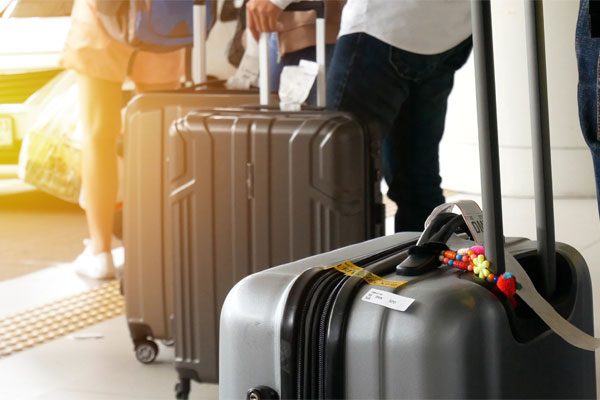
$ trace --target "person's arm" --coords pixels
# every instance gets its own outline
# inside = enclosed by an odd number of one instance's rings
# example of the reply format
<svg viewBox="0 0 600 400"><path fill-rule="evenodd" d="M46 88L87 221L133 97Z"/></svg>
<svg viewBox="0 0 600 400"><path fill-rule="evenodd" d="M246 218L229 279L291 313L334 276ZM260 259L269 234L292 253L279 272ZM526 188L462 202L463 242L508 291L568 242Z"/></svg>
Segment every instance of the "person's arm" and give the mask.
<svg viewBox="0 0 600 400"><path fill-rule="evenodd" d="M257 40L260 32L275 32L281 30L281 24L279 18L284 9L290 4L299 0L249 0L246 5L247 17L247 26Z"/></svg>

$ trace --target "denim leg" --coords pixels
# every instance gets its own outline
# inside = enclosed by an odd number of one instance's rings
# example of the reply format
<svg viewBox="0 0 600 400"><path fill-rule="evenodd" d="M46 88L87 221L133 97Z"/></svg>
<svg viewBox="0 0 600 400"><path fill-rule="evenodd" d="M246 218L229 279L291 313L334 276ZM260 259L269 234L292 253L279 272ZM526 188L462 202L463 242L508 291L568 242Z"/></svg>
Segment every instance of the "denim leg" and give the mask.
<svg viewBox="0 0 600 400"><path fill-rule="evenodd" d="M414 77L410 85L409 95L402 107L393 128L384 142L383 161L384 168L389 169L385 173L389 188L388 196L397 203L398 209L395 219L395 231L418 231L423 229L424 222L434 208L445 201L441 187L441 180L439 166L439 146L444 130L448 99L454 83L454 74L468 59L472 46L470 38L454 48L442 54L431 56L417 55L398 50L393 58L397 66L400 75Z"/></svg>
<svg viewBox="0 0 600 400"><path fill-rule="evenodd" d="M447 72L427 81L412 85L410 95L404 104L401 112L388 141L392 149L384 151L384 157L394 157L392 177L387 179L389 188L388 196L397 203L398 209L395 218L395 231L419 231L423 229L424 222L436 206L445 202L441 186L441 180L439 168L439 146L444 130L447 101L453 85L453 72Z"/></svg>
<svg viewBox="0 0 600 400"><path fill-rule="evenodd" d="M394 66L389 61L389 54L392 47L364 33L357 33L343 36L338 39L332 61L328 70L327 95L328 109L346 111L354 115L360 123L368 129L370 135L375 138L380 138L389 132L404 101L407 98L410 82L397 76Z"/></svg>
<svg viewBox="0 0 600 400"><path fill-rule="evenodd" d="M599 115L598 110L600 106L598 85L599 87L599 73L598 64L600 61L600 38L592 38L590 34L590 17L588 11L589 0L581 0L576 32L576 52L579 77L578 90L578 99L580 126L584 137L591 152L595 175L599 212L600 214L600 141L598 119Z"/></svg>
<svg viewBox="0 0 600 400"><path fill-rule="evenodd" d="M434 207L445 201L440 186L438 152L439 142L443 133L448 96L452 88L454 72L464 64L469 56L472 45L470 38L447 52L436 55L420 55L397 49L364 33L358 33L339 38L329 72L328 91L328 109L350 111L366 127L376 140L383 139L383 171L390 190L387 195L398 204L395 231L422 230L425 219Z"/></svg>
<svg viewBox="0 0 600 400"><path fill-rule="evenodd" d="M282 60L279 60L279 46L278 37L276 33L271 33L269 37L269 49L270 65L269 78L271 90L272 92L277 93L279 89L280 81L280 76L283 68L283 64Z"/></svg>

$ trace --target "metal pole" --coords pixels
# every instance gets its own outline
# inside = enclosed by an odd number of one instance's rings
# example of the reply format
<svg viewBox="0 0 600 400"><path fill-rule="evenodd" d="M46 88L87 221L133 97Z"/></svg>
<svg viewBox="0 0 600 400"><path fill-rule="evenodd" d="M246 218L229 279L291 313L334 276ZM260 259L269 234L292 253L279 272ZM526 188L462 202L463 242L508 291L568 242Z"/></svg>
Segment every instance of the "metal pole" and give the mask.
<svg viewBox="0 0 600 400"><path fill-rule="evenodd" d="M479 136L479 148L481 168L481 179L484 222L484 244L486 251L486 256L492 263L497 274L505 272L504 245L499 158L495 81L491 13L490 0L471 0L474 52Z"/></svg>
<svg viewBox="0 0 600 400"><path fill-rule="evenodd" d="M262 32L260 34L258 51L259 53L259 87L260 105L265 106L270 106L270 93L271 91L269 78L270 64L269 39L270 33Z"/></svg>
<svg viewBox="0 0 600 400"><path fill-rule="evenodd" d="M192 79L195 84L203 83L207 80L206 63L206 31L207 27L206 12L206 5L205 0L195 0L193 8L193 40L192 63Z"/></svg>
<svg viewBox="0 0 600 400"><path fill-rule="evenodd" d="M325 18L317 18L316 23L316 61L319 66L319 70L317 78L317 106L322 107L326 107L326 45L325 41L326 33Z"/></svg>
<svg viewBox="0 0 600 400"><path fill-rule="evenodd" d="M549 298L554 292L556 285L556 264L552 177L550 146L546 65L543 11L543 2L539 0L526 0L525 7L530 105L532 146L534 166L534 179L539 275L541 279L543 295Z"/></svg>

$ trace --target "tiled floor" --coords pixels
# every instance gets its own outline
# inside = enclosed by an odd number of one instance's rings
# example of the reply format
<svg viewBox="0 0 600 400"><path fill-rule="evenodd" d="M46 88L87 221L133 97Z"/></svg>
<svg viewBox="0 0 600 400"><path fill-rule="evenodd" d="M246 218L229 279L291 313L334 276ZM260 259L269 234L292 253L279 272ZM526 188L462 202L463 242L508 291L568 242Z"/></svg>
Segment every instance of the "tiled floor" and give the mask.
<svg viewBox="0 0 600 400"><path fill-rule="evenodd" d="M171 364L173 357L172 349L162 346L157 362L151 365L143 365L136 361L125 322L122 316L88 328L83 331L101 338L85 339L68 336L0 360L0 399L79 400L174 399L173 387L177 376ZM94 284L78 278L68 265L59 265L15 279L0 282L0 317L7 315L85 290ZM588 262L592 278L596 303L595 310L600 310L600 236L600 226L595 201L587 200L557 200L555 206L557 239L571 244L582 252ZM510 236L534 236L533 205L530 200L510 199L504 202L505 233ZM217 385L195 385L192 389L191 399L217 399ZM600 332L600 311L596 311L596 332ZM451 195L447 200L453 200L457 196ZM393 225L390 219L387 226Z"/></svg>

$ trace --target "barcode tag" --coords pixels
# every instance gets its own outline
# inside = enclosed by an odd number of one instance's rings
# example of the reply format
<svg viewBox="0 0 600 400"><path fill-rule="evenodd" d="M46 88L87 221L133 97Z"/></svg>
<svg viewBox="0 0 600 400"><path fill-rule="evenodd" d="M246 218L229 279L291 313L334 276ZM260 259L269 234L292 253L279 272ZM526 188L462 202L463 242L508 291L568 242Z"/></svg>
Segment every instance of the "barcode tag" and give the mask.
<svg viewBox="0 0 600 400"><path fill-rule="evenodd" d="M455 207L458 207L462 215L473 238L477 243L482 244L484 239L483 232L484 227L483 224L483 214L481 209L477 203L471 200L460 200L460 201L443 204L435 208L425 222L425 227L427 227L436 216L443 212L452 212Z"/></svg>
<svg viewBox="0 0 600 400"><path fill-rule="evenodd" d="M363 296L362 300L368 302L386 307L403 312L407 310L414 301L414 299L402 296L392 293L384 291L377 289L371 289Z"/></svg>

